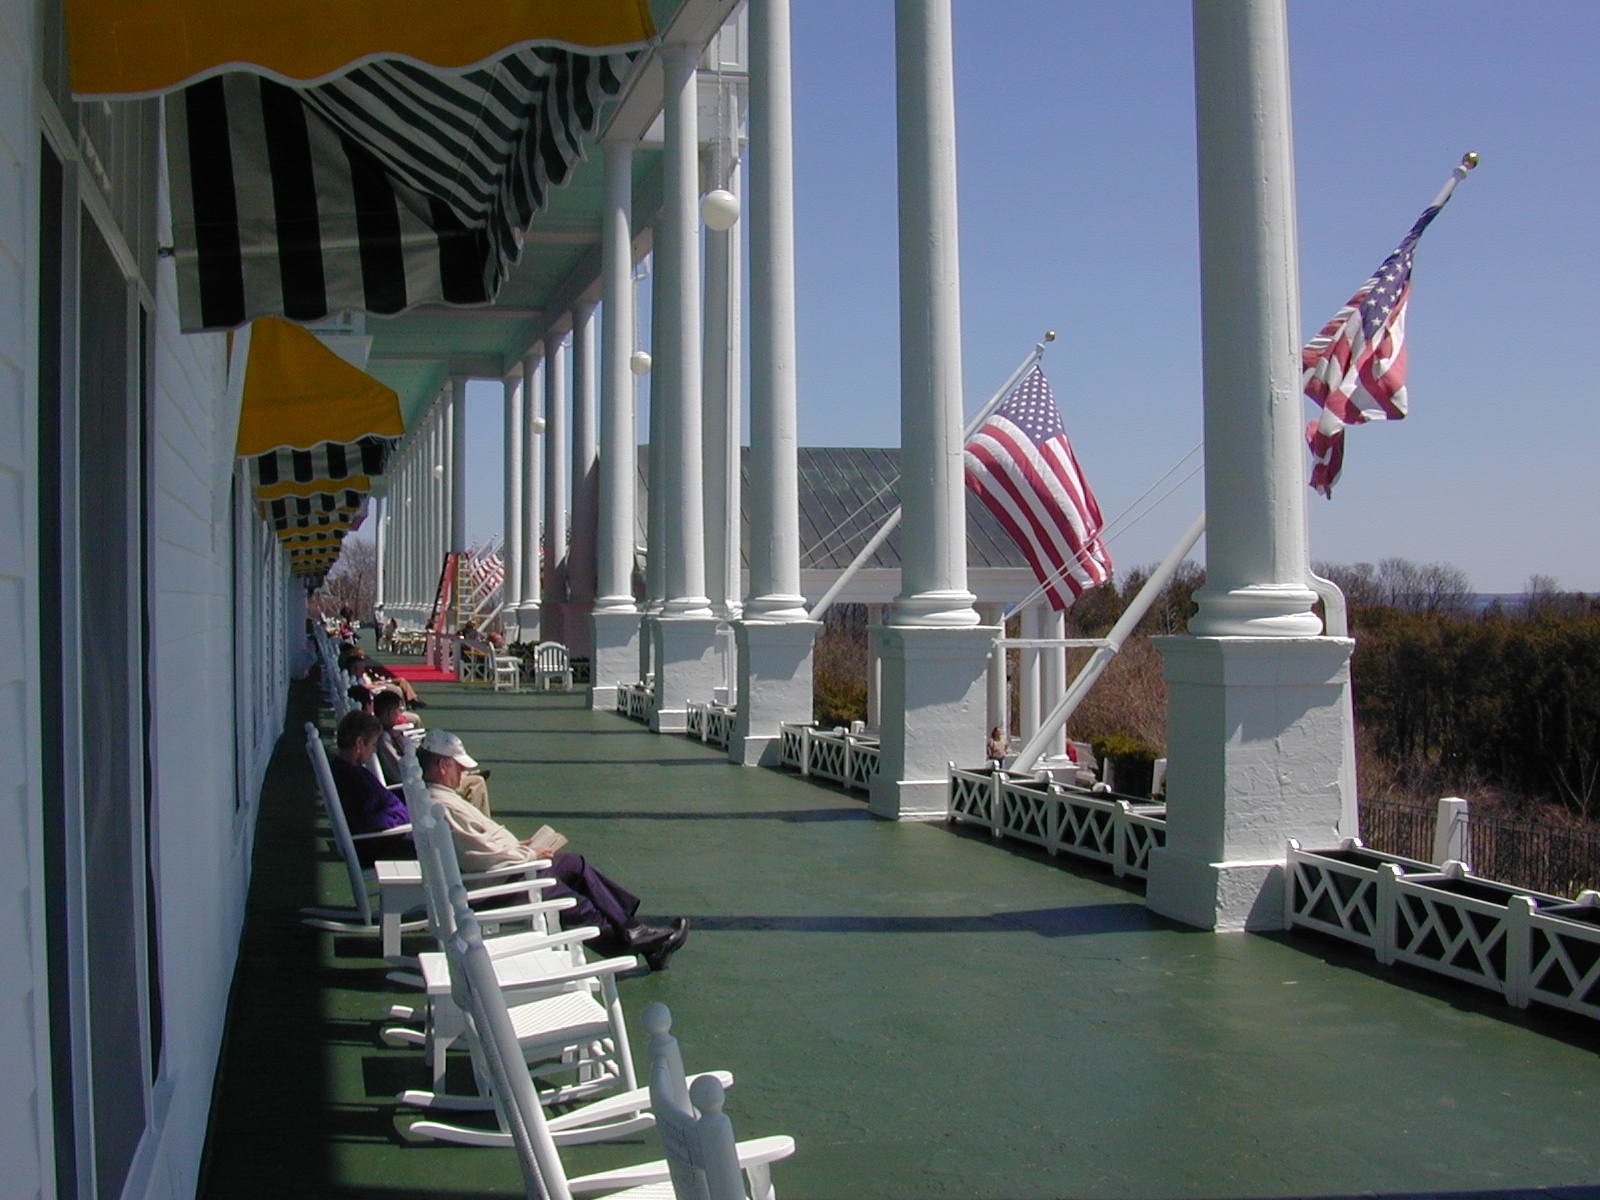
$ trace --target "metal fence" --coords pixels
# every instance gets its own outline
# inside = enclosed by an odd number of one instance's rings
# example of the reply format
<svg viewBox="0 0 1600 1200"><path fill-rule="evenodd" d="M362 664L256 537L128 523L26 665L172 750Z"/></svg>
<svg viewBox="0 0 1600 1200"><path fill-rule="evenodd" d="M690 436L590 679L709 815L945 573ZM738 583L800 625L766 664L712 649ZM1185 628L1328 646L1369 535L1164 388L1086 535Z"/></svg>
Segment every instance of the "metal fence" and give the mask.
<svg viewBox="0 0 1600 1200"><path fill-rule="evenodd" d="M1473 872L1478 875L1559 895L1573 896L1583 889L1600 886L1600 829L1487 816L1474 813L1469 824Z"/></svg>
<svg viewBox="0 0 1600 1200"><path fill-rule="evenodd" d="M1359 803L1360 836L1366 845L1386 853L1427 861L1432 860L1436 813L1432 806L1425 807L1403 802L1362 799Z"/></svg>
<svg viewBox="0 0 1600 1200"><path fill-rule="evenodd" d="M1473 811L1469 825L1471 869L1479 877L1552 894L1572 896L1586 888L1600 888L1600 829L1493 816ZM1369 847L1393 854L1429 861L1433 859L1433 841L1437 817L1434 807L1391 801L1361 800L1359 805L1361 838Z"/></svg>

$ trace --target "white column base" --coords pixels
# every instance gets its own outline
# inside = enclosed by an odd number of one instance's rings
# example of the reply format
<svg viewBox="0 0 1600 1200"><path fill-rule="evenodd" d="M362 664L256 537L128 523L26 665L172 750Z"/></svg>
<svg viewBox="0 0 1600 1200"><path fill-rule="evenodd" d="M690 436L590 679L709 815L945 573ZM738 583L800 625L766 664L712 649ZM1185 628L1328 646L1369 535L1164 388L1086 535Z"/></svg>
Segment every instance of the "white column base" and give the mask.
<svg viewBox="0 0 1600 1200"><path fill-rule="evenodd" d="M589 616L588 624L592 645L589 707L594 710L610 711L615 708L619 683L638 681L640 631L640 615L635 611L616 609L594 611Z"/></svg>
<svg viewBox="0 0 1600 1200"><path fill-rule="evenodd" d="M515 620L517 637L510 639L531 644L536 643L540 640L540 609L537 602L523 601L514 614L507 614L507 622Z"/></svg>
<svg viewBox="0 0 1600 1200"><path fill-rule="evenodd" d="M654 694L655 702L650 727L657 732L684 732L687 727L687 705L689 701L711 701L714 688L723 685L723 668L719 651L717 630L720 623L714 616L681 617L661 615L646 620L646 631L652 645L655 668Z"/></svg>
<svg viewBox="0 0 1600 1200"><path fill-rule="evenodd" d="M986 669L989 651L999 629L987 626L939 627L886 625L874 628L882 664L880 769L869 787L869 811L887 819L941 819L947 809L947 776L949 761L977 763L984 761L987 709Z"/></svg>
<svg viewBox="0 0 1600 1200"><path fill-rule="evenodd" d="M738 711L728 753L729 761L748 766L776 766L780 751L780 722L809 723L813 710L812 650L822 623L801 620L782 622L742 620L733 622L738 653L737 678Z"/></svg>
<svg viewBox="0 0 1600 1200"><path fill-rule="evenodd" d="M1311 847L1337 845L1346 797L1354 794L1351 718L1348 698L1351 640L1337 638L1167 637L1156 639L1164 658L1169 697L1168 780L1169 813L1165 848L1153 855L1146 902L1152 910L1200 928L1219 929L1283 928L1282 870L1289 838Z"/></svg>
<svg viewBox="0 0 1600 1200"><path fill-rule="evenodd" d="M1189 925L1220 932L1284 929L1284 861L1204 863L1178 857L1165 847L1151 850L1147 904L1152 910Z"/></svg>

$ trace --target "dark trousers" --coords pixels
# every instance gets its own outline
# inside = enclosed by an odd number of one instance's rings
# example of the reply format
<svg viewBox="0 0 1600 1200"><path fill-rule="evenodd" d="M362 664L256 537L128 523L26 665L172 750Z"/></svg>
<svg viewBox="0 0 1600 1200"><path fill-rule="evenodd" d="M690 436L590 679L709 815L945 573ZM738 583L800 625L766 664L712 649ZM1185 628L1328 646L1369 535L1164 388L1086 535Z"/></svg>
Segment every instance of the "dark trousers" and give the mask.
<svg viewBox="0 0 1600 1200"><path fill-rule="evenodd" d="M572 897L577 905L560 913L561 923L566 928L592 924L601 930L602 938L613 942L623 938L625 930L633 924L640 900L589 864L581 854L562 851L554 856L550 867L540 872L542 876L555 879L557 884L543 893L548 898Z"/></svg>

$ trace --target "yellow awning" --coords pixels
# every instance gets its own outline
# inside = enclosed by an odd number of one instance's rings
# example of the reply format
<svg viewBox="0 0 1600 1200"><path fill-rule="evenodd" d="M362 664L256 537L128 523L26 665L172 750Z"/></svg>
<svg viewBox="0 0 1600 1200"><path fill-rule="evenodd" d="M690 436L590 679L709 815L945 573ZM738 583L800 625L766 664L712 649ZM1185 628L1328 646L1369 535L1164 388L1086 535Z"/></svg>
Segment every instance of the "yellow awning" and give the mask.
<svg viewBox="0 0 1600 1200"><path fill-rule="evenodd" d="M220 7L214 0L67 0L72 91L78 96L134 96L158 93L222 71L250 70L296 84L325 80L367 60L398 57L453 71L479 64L511 48L537 44L585 52L644 46L655 34L647 0L497 0L465 9L431 0L271 0Z"/></svg>
<svg viewBox="0 0 1600 1200"><path fill-rule="evenodd" d="M404 430L397 394L323 345L315 335L295 323L276 318L262 318L252 324L236 454L249 458L283 448L308 450L322 443L353 443L365 436L400 437Z"/></svg>

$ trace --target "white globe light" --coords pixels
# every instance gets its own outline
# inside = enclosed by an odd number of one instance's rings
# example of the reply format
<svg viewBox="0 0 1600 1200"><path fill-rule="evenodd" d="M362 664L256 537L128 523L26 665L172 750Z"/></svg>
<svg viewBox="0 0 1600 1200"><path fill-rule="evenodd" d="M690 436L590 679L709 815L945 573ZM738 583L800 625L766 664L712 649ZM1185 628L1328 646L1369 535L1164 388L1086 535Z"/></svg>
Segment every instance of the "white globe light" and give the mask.
<svg viewBox="0 0 1600 1200"><path fill-rule="evenodd" d="M546 425L545 417L540 416L533 418L531 424L532 432L536 434L541 434L545 431Z"/></svg>
<svg viewBox="0 0 1600 1200"><path fill-rule="evenodd" d="M445 473L445 467L441 464L437 464L433 467L432 472L433 476L437 479L442 479Z"/></svg>
<svg viewBox="0 0 1600 1200"><path fill-rule="evenodd" d="M707 227L716 231L725 231L730 229L737 223L740 213L740 204L738 198L727 190L719 188L709 192L703 197L701 207L703 220Z"/></svg>
<svg viewBox="0 0 1600 1200"><path fill-rule="evenodd" d="M646 351L641 349L634 351L630 359L630 369L636 376L643 376L650 373L653 361L651 355Z"/></svg>

